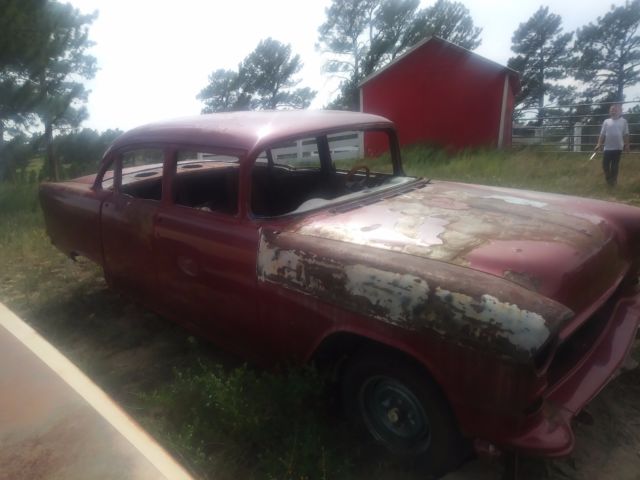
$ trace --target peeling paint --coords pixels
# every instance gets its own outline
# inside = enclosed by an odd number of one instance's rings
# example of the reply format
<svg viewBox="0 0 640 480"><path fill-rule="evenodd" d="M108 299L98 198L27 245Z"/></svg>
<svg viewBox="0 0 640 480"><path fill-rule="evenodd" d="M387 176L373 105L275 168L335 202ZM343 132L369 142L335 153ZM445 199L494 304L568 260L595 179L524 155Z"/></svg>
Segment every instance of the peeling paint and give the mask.
<svg viewBox="0 0 640 480"><path fill-rule="evenodd" d="M416 276L383 271L362 265L345 266L344 270L346 277L346 291L351 295L364 297L373 305L382 309L386 312L385 318L394 323L406 323L410 321L415 312L423 305L429 294L429 286L424 280Z"/></svg>
<svg viewBox="0 0 640 480"><path fill-rule="evenodd" d="M429 253L431 246L440 245L444 242L440 237L449 221L448 219L435 217L428 219L419 214L420 209L425 210L418 204L412 205L408 205L406 209L391 211L384 205L374 205L367 207L365 215L351 216L348 212L342 215L350 220L344 223L334 224L314 224L300 226L300 233L339 240L349 239L351 243L376 246L383 248L401 249L407 247Z"/></svg>
<svg viewBox="0 0 640 480"><path fill-rule="evenodd" d="M375 317L396 324L405 324L410 322L427 300L429 295L429 287L426 281L416 276L386 271L363 265L346 265L311 254L276 248L269 243L262 237L258 261L258 275L261 280L285 284L297 290L355 308Z"/></svg>
<svg viewBox="0 0 640 480"><path fill-rule="evenodd" d="M510 196L502 195L491 195L483 198L503 200L508 203L515 204L513 205L530 206L536 208L543 208L547 206L547 203L526 199L519 197Z"/></svg>
<svg viewBox="0 0 640 480"><path fill-rule="evenodd" d="M315 239L291 233L262 232L260 241L257 270L259 280L290 289L347 310L416 332L431 332L461 344L476 345L504 356L523 361L531 358L550 336L552 331L556 331L571 314L569 310L511 283L496 277L479 277L473 271L452 266L436 262L429 268L428 260L418 259L396 254L376 255L375 250L367 247L356 249L335 240ZM399 262L394 262L391 257L397 255Z"/></svg>
<svg viewBox="0 0 640 480"><path fill-rule="evenodd" d="M307 218L292 226L291 231L310 237L335 240L345 243L372 247L383 251L400 253L462 266L501 277L561 302L578 311L604 291L624 266L617 253L610 248L614 233L603 219L580 209L569 209L562 203L566 199L533 194L531 199L503 189L439 182L348 211ZM584 273L600 269L604 264L611 264L601 282L593 282ZM579 294L587 290L593 295L588 297ZM572 289L564 289L569 278Z"/></svg>
<svg viewBox="0 0 640 480"><path fill-rule="evenodd" d="M437 287L435 295L451 307L452 315L456 322L467 322L470 318L484 323L496 325L498 329L496 335L505 337L516 347L531 351L543 344L549 337L550 333L546 325L545 320L540 314L519 308L517 305L501 301L489 294L484 294L477 300L465 294L452 292Z"/></svg>
<svg viewBox="0 0 640 480"><path fill-rule="evenodd" d="M551 204L493 192L488 188L468 188L459 185L457 189L446 183L437 183L413 191L347 212L301 222L296 228L297 232L306 235L331 239L455 263L464 266L468 265L467 254L492 241L507 241L522 240L559 242L572 246L577 250L590 250L606 241L606 234L595 217L568 212L564 209L554 209Z"/></svg>

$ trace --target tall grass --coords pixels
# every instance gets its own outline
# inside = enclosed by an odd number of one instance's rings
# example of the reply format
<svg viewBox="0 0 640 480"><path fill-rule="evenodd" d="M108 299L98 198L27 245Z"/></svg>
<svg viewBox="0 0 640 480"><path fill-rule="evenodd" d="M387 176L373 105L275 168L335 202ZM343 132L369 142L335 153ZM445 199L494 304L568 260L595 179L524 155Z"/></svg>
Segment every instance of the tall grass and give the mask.
<svg viewBox="0 0 640 480"><path fill-rule="evenodd" d="M50 255L57 255L49 246L44 230L42 217L37 198L37 184L14 185L0 182L0 295L4 295L4 299L0 296L0 300L8 301L11 306L18 309L29 302L29 295L33 292L40 277L39 272L42 265Z"/></svg>
<svg viewBox="0 0 640 480"><path fill-rule="evenodd" d="M42 221L37 195L37 185L33 184L19 185L0 182L0 244L5 244L17 235L24 239L24 233L31 234L35 228L41 227Z"/></svg>
<svg viewBox="0 0 640 480"><path fill-rule="evenodd" d="M589 160L590 153L546 153L529 150L512 151L508 150L500 151L491 150L463 151L451 155L442 150L425 147L414 147L404 150L405 170L412 175L424 176L430 178L526 189L575 195L640 204L640 153L625 154L621 162L618 183L615 188L610 188L605 183L601 165L601 153L595 159Z"/></svg>

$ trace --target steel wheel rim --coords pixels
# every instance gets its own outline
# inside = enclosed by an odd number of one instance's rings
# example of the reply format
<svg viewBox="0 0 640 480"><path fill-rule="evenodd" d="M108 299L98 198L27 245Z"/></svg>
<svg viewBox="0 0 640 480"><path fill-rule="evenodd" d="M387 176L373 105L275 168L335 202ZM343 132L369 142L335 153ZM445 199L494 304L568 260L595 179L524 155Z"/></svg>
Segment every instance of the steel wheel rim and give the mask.
<svg viewBox="0 0 640 480"><path fill-rule="evenodd" d="M431 430L429 420L421 403L412 391L403 384L391 378L383 376L370 377L360 389L359 398L360 406L366 426L374 437L392 450L400 452L405 451L417 452L427 450L431 443Z"/></svg>

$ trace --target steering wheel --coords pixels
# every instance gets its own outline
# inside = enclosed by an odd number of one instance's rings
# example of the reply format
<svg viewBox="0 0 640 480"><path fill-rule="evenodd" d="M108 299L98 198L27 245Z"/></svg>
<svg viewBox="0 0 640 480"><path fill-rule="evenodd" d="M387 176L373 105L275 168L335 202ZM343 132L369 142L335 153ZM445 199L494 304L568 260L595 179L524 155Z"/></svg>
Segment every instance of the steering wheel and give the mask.
<svg viewBox="0 0 640 480"><path fill-rule="evenodd" d="M345 177L345 183L348 188L353 188L356 186L365 185L369 179L370 175L370 170L368 166L362 163L354 165L348 172ZM357 172L362 170L365 174L365 178L359 181L354 181L352 180L354 176Z"/></svg>

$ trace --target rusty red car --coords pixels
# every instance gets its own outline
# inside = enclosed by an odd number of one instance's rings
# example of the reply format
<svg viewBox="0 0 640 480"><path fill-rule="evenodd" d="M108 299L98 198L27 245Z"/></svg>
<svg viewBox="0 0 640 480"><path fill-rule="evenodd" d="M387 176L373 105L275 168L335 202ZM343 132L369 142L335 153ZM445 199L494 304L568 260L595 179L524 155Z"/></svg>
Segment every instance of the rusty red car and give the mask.
<svg viewBox="0 0 640 480"><path fill-rule="evenodd" d="M506 451L553 457L569 454L574 444L571 421L620 369L635 339L640 311L640 209L627 205L554 194L414 178L404 173L394 123L382 117L365 113L318 111L276 111L211 114L151 124L126 132L107 150L96 174L58 183L42 183L40 197L51 242L71 257L84 256L101 265L108 284L131 295L155 311L173 319L223 347L261 363L308 362L338 364L344 409L379 443L402 458L418 459L428 470L440 474L458 463L472 439Z"/></svg>

